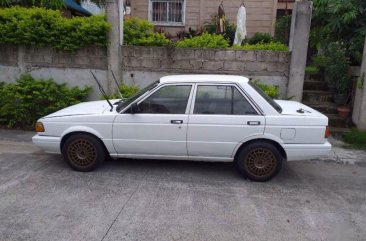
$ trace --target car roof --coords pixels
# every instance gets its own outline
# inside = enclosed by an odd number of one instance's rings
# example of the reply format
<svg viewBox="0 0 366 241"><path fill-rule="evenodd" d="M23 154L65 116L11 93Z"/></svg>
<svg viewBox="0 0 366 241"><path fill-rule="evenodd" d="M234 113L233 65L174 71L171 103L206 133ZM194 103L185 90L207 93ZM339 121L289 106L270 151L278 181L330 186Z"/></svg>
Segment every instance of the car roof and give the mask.
<svg viewBox="0 0 366 241"><path fill-rule="evenodd" d="M202 83L206 82L233 83L240 83L240 84L244 83L248 83L249 79L246 77L234 75L172 75L168 76L165 76L160 79L160 83L183 83L187 82L188 83L197 82Z"/></svg>

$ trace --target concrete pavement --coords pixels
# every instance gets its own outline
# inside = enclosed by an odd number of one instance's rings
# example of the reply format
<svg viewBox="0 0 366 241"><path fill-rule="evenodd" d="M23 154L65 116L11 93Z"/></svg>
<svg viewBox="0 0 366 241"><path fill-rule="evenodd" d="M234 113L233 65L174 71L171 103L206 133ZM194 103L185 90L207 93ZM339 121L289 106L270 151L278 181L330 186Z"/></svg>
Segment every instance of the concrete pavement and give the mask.
<svg viewBox="0 0 366 241"><path fill-rule="evenodd" d="M205 240L366 240L366 167L361 158L366 157L360 152L361 159L351 165L346 164L347 156L340 156L338 149L334 152L338 159L334 159L332 155L327 159L288 163L277 178L268 183L254 183L241 178L231 163L215 163L139 160L117 160L109 161L98 170L91 173L81 173L73 171L65 164L60 156L45 154L29 143L32 133L0 130L0 241L18 240Z"/></svg>

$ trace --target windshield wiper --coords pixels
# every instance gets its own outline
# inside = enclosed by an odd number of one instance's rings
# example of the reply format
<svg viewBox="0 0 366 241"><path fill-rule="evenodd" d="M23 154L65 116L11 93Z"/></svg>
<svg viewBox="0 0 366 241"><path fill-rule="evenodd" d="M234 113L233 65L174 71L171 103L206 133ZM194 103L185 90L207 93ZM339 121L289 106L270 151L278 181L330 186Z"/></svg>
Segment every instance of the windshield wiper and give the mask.
<svg viewBox="0 0 366 241"><path fill-rule="evenodd" d="M103 96L106 100L110 106L111 107L110 112L114 111L113 110L113 106L110 101L109 102L108 96L104 90L102 86L98 80L97 79L93 72L90 70L91 73L96 82L97 82L98 86L99 89Z"/></svg>

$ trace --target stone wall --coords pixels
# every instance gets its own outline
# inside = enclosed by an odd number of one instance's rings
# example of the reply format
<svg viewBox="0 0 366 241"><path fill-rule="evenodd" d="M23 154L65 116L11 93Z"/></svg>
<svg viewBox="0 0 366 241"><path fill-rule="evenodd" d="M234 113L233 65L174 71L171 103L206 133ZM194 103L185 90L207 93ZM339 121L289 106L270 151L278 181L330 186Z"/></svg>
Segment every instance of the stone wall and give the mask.
<svg viewBox="0 0 366 241"><path fill-rule="evenodd" d="M59 83L67 82L71 86L92 86L94 90L90 97L92 99L98 99L100 95L96 84L90 72L92 70L105 87L108 88L107 79L107 48L99 47L94 46L82 49L75 52L62 51L50 48L39 48L11 45L0 45L0 81L13 82L22 74L29 73L36 78L53 79Z"/></svg>
<svg viewBox="0 0 366 241"><path fill-rule="evenodd" d="M263 82L279 86L283 96L286 92L288 81L290 54L289 52L267 51L220 50L208 49L184 49L157 47L139 47L129 46L123 48L123 80L129 84L146 85L148 81L153 81L165 75L172 74L229 74L245 76L255 79L259 79Z"/></svg>
<svg viewBox="0 0 366 241"><path fill-rule="evenodd" d="M220 50L196 49L179 49L159 47L143 47L129 46L123 48L123 63L121 67L123 71L123 80L128 84L136 84L142 87L164 76L174 74L230 74L246 76L255 79L259 79L263 82L280 86L281 95L285 95L288 81L290 52L262 51ZM100 47L88 47L75 52L69 52L57 50L50 48L38 48L8 45L0 45L0 81L13 82L22 74L29 73L35 77L47 79L52 78L59 83L66 82L71 86L92 86L94 91L90 99L98 99L100 94L96 84L90 72L92 70L108 91L116 87L113 83L108 84L108 78L107 49Z"/></svg>
<svg viewBox="0 0 366 241"><path fill-rule="evenodd" d="M22 66L29 69L39 67L71 68L92 69L107 69L107 51L105 47L101 47L93 46L81 49L75 52L71 52L53 49L51 48L40 48L10 45L0 45L0 51L1 55L0 60L0 65L18 66Z"/></svg>

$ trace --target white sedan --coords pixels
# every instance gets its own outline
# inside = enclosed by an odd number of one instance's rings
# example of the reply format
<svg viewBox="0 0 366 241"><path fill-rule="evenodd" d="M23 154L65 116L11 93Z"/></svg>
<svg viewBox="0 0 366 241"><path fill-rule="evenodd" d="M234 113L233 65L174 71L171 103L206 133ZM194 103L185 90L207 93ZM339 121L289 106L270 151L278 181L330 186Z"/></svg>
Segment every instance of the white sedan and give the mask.
<svg viewBox="0 0 366 241"><path fill-rule="evenodd" d="M113 109L109 106L107 101L96 101L77 104L41 118L36 125L37 134L33 138L33 143L49 153L62 154L66 162L74 169L80 171L91 171L98 167L108 155L113 158L166 159L208 161L235 162L240 173L253 181L266 181L277 175L284 161L296 161L310 159L325 155L332 149L327 139L329 133L327 117L312 108L295 101L273 100L267 96L245 77L222 75L179 75L164 77L148 86L132 97L126 100L113 100Z"/></svg>

